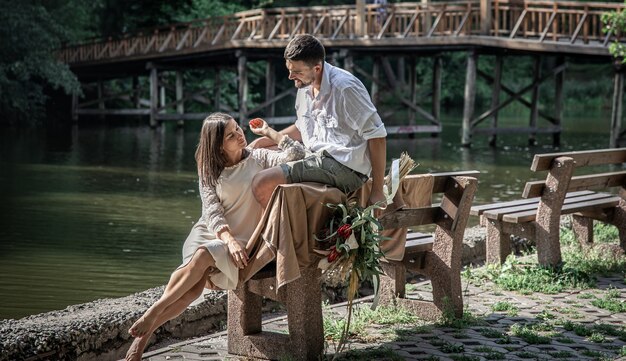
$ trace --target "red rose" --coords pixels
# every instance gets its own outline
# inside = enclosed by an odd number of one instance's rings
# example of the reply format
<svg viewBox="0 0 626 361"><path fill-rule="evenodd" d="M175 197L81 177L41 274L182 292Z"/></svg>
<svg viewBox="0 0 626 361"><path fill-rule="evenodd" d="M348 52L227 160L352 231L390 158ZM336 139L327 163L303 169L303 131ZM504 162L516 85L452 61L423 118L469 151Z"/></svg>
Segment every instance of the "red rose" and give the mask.
<svg viewBox="0 0 626 361"><path fill-rule="evenodd" d="M340 226L338 230L337 231L338 235L342 237L344 239L348 239L352 233L352 231L349 224L345 224L341 226Z"/></svg>
<svg viewBox="0 0 626 361"><path fill-rule="evenodd" d="M336 249L333 248L329 254L328 254L327 258L328 262L332 263L334 261L338 258L339 254Z"/></svg>

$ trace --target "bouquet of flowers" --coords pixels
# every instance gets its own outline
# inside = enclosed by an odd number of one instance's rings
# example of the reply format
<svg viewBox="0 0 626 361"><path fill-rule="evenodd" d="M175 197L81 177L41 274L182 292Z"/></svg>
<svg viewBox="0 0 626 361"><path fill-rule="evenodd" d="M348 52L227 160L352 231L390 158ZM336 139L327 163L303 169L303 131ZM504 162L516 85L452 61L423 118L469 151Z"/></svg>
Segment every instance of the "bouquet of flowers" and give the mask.
<svg viewBox="0 0 626 361"><path fill-rule="evenodd" d="M348 279L347 299L348 315L344 329L336 351L336 356L344 346L349 331L352 307L352 303L357 293L360 282L366 279L371 279L377 296L380 276L382 269L380 265L380 258L384 256L380 249L380 243L386 238L381 235L382 227L378 220L374 217L374 209L381 209L386 207L392 200L398 188L400 180L416 166L414 161L404 152L399 160L394 160L389 174L385 179L385 189L387 204L378 203L365 208L359 206L355 200L350 200L345 204L325 204L334 210L334 214L330 219L328 227L322 230L316 237L320 247L319 253L325 256L317 266L322 269L324 281L329 284L337 285Z"/></svg>
<svg viewBox="0 0 626 361"><path fill-rule="evenodd" d="M327 283L337 285L348 278L347 301L348 314L339 343L336 349L335 357L339 354L345 345L349 331L352 311L352 303L357 293L360 282L365 279L371 279L376 293L378 293L379 277L382 272L379 259L384 255L380 250L379 245L383 238L380 233L382 227L373 214L374 208L384 208L378 203L365 208L358 206L355 200L346 204L325 204L329 207L333 208L335 212L329 223L329 228L323 230L321 236L316 238L323 248L329 247L324 251L317 251L325 256L317 266L323 270L323 277Z"/></svg>

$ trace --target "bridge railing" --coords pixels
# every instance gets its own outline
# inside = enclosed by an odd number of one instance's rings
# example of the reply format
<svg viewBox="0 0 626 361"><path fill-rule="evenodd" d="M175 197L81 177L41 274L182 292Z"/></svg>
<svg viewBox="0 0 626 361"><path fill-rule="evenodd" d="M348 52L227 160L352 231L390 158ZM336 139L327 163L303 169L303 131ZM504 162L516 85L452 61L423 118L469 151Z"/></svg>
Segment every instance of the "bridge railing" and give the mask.
<svg viewBox="0 0 626 361"><path fill-rule="evenodd" d="M542 42L548 41L575 44L580 43L586 44L593 43L604 46L612 39L613 34L603 32L603 24L601 18L604 13L615 11L622 11L626 8L623 3L607 3L563 1L531 1L509 0L498 0L493 2L493 22L490 35L500 37L507 37L511 39L527 39Z"/></svg>
<svg viewBox="0 0 626 361"><path fill-rule="evenodd" d="M286 40L299 33L311 33L322 39L334 40L347 39L386 39L480 36L527 40L537 42L554 42L585 45L606 46L612 35L602 33L601 14L611 11L623 11L625 7L622 3L589 3L566 1L492 0L491 23L486 34L481 32L480 1L473 0L458 2L412 3L396 3L385 5L367 4L363 14L358 14L355 5L276 8L245 11L222 17L214 17L157 29L148 34L131 35L118 39L101 40L64 48L59 53L60 60L67 63L92 62L202 51L213 48L240 46L240 41L263 41Z"/></svg>

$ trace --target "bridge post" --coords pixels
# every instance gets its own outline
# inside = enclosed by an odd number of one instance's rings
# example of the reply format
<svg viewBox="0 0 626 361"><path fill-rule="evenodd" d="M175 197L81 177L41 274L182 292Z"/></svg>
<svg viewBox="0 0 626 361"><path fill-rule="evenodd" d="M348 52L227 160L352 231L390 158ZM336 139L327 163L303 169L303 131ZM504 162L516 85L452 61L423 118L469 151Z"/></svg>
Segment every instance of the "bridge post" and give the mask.
<svg viewBox="0 0 626 361"><path fill-rule="evenodd" d="M441 124L440 113L441 102L442 72L442 60L441 56L437 55L434 58L433 68L432 89L432 113L437 123ZM433 133L433 137L438 134Z"/></svg>
<svg viewBox="0 0 626 361"><path fill-rule="evenodd" d="M409 67L408 71L409 81L409 92L410 96L409 99L412 104L416 104L417 100L417 93L416 89L417 85L417 79L416 64L415 57L409 57ZM414 109L408 106L408 119L409 125L416 125L416 113ZM433 75L433 82L434 80L434 73Z"/></svg>
<svg viewBox="0 0 626 361"><path fill-rule="evenodd" d="M564 97L564 93L563 89L564 83L564 72L560 72L556 74L555 81L555 107L554 111L555 125L560 128L562 123L562 117ZM553 145L556 147L560 147L560 131L553 133ZM565 56L559 55L556 60L556 66L557 68L565 64Z"/></svg>
<svg viewBox="0 0 626 361"><path fill-rule="evenodd" d="M183 89L183 78L181 70L177 70L175 74L176 74L176 101L177 106L176 106L178 114L183 115L185 111L184 112ZM184 119L178 119L177 126L180 127L184 127Z"/></svg>
<svg viewBox="0 0 626 361"><path fill-rule="evenodd" d="M158 73L157 69L154 64L150 62L147 65L147 67L150 71L150 128L156 128L157 124L158 95Z"/></svg>
<svg viewBox="0 0 626 361"><path fill-rule="evenodd" d="M77 123L78 121L78 115L77 111L78 107L78 94L74 92L72 93L71 114L71 119L73 123Z"/></svg>
<svg viewBox="0 0 626 361"><path fill-rule="evenodd" d="M480 0L480 27L482 35L489 35L491 29L492 23L492 0Z"/></svg>
<svg viewBox="0 0 626 361"><path fill-rule="evenodd" d="M104 97L104 87L102 79L98 79L97 84L98 109L100 110L99 117L102 121L105 117L104 112L105 108Z"/></svg>
<svg viewBox="0 0 626 361"><path fill-rule="evenodd" d="M624 73L621 64L616 64L614 72L614 89L612 105L611 122L610 147L614 148L618 147L621 130L622 114L623 109L622 107L624 87Z"/></svg>
<svg viewBox="0 0 626 361"><path fill-rule="evenodd" d="M239 124L244 126L248 111L247 108L248 88L247 65L247 57L241 51L237 51L236 55L238 59L238 74L239 78L238 85L239 94L238 98L239 112Z"/></svg>
<svg viewBox="0 0 626 361"><path fill-rule="evenodd" d="M363 37L366 35L365 32L365 0L356 0L356 19L354 32L357 37Z"/></svg>
<svg viewBox="0 0 626 361"><path fill-rule="evenodd" d="M214 82L213 86L214 110L216 112L221 111L221 77L220 72L221 74L221 69L219 66L214 69Z"/></svg>
<svg viewBox="0 0 626 361"><path fill-rule="evenodd" d="M539 89L541 82L541 70L542 56L534 56L533 77L533 84L531 100L531 108L529 124L530 130L528 141L528 145L532 146L537 144L536 137L536 132L538 115L539 101Z"/></svg>
<svg viewBox="0 0 626 361"><path fill-rule="evenodd" d="M273 101L275 94L275 90L276 76L275 71L276 65L272 58L268 58L266 66L266 84L265 99L268 104L265 111L265 115L267 118L271 118L275 116L275 101Z"/></svg>
<svg viewBox="0 0 626 361"><path fill-rule="evenodd" d="M471 50L468 54L467 61L466 79L464 95L464 107L462 125L462 141L461 139L462 146L467 147L471 146L472 125L471 122L474 111L476 87L477 64L478 56L475 50Z"/></svg>
<svg viewBox="0 0 626 361"><path fill-rule="evenodd" d="M370 91L373 104L376 106L378 102L378 90L379 86L378 86L380 71L379 72L380 66L380 58L376 55L373 60L372 77L371 91Z"/></svg>
<svg viewBox="0 0 626 361"><path fill-rule="evenodd" d="M133 76L132 79L132 93L131 97L133 104L136 109L140 109L141 106L140 101L140 94L139 81L138 76Z"/></svg>
<svg viewBox="0 0 626 361"><path fill-rule="evenodd" d="M501 80L503 59L503 55L496 55L496 60L494 72L494 81L492 87L492 92L491 109L497 109L500 103ZM496 132L498 124L498 115L499 111L497 110L493 112L492 121L492 126L493 132L489 138L489 144L492 148L496 146L497 138L497 134Z"/></svg>

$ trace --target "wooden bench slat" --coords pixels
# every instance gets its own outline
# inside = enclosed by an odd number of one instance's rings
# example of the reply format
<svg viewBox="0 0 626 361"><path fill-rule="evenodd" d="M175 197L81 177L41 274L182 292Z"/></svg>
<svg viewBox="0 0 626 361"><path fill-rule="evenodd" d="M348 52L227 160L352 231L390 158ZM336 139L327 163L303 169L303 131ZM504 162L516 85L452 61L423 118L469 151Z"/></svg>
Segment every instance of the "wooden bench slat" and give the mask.
<svg viewBox="0 0 626 361"><path fill-rule="evenodd" d="M569 184L568 191L575 191L598 187L608 188L626 185L626 171L620 171L616 172L612 172L596 174L584 175L572 177ZM532 198L541 196L545 187L545 181L532 181L526 183L522 196L525 198Z"/></svg>
<svg viewBox="0 0 626 361"><path fill-rule="evenodd" d="M435 222L440 211L440 207L436 206L430 206L432 207L409 208L403 209L383 215L379 220L384 229L391 229L431 224Z"/></svg>
<svg viewBox="0 0 626 361"><path fill-rule="evenodd" d="M533 198L523 199L512 201L503 202L486 204L472 207L470 213L470 214L475 216L479 216L485 212L519 205L532 204L538 204L540 197L535 197ZM586 190L586 191L571 192L567 194L567 198L572 198L591 194L595 194L596 192Z"/></svg>
<svg viewBox="0 0 626 361"><path fill-rule="evenodd" d="M539 154L534 156L531 168L532 171L540 171L549 170L552 164L553 160L559 157L570 157L574 159L575 163L575 167L589 166L594 165L611 164L622 163L626 162L626 148L621 148L619 149L601 150L579 151L563 153L557 153Z"/></svg>
<svg viewBox="0 0 626 361"><path fill-rule="evenodd" d="M489 219L502 219L503 215L513 213L523 212L525 211L536 210L539 204L540 198L531 198L537 201L536 202L519 205L488 210L483 213L484 216ZM581 202L612 197L612 194L591 192L583 195L578 194L576 191L571 197L569 193L564 200L564 204L571 204L577 202Z"/></svg>
<svg viewBox="0 0 626 361"><path fill-rule="evenodd" d="M612 197L584 202L576 202L572 204L566 204L561 209L561 214L569 214L595 208L606 208L615 207L619 202L621 198L613 195ZM503 221L513 223L526 223L535 220L536 214L536 210L530 211L508 214L504 215L502 219Z"/></svg>
<svg viewBox="0 0 626 361"><path fill-rule="evenodd" d="M437 173L430 173L434 177L433 184L433 193L443 193L446 189L447 183L450 179L452 177L462 176L478 178L481 172L474 170L468 171L445 172ZM405 177L409 178L413 176L421 176L417 174L415 175L408 175Z"/></svg>

